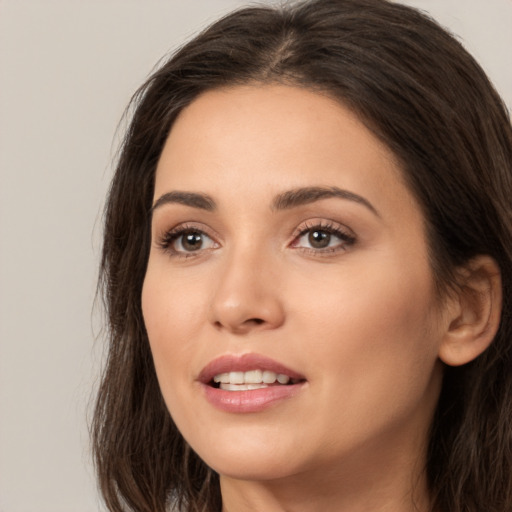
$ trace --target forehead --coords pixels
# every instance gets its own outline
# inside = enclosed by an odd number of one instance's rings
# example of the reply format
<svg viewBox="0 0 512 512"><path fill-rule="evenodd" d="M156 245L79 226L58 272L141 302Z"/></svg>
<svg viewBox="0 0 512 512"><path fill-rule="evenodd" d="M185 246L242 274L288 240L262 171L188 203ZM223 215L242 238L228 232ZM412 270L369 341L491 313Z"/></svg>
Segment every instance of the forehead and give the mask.
<svg viewBox="0 0 512 512"><path fill-rule="evenodd" d="M380 201L415 201L403 183L401 170L393 154L360 120L349 108L328 96L302 88L282 85L248 85L209 91L200 96L181 112L173 126L158 163L155 186L155 196L173 190L199 190L212 195L240 197L247 190L247 200L257 202L266 194L276 194L290 188L306 186L338 186Z"/></svg>

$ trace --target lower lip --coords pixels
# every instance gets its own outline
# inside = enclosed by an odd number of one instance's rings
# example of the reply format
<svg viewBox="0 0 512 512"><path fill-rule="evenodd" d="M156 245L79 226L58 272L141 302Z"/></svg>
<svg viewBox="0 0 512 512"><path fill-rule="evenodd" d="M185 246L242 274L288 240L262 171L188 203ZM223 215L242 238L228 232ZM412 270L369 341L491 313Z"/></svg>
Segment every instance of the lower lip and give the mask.
<svg viewBox="0 0 512 512"><path fill-rule="evenodd" d="M217 408L225 412L234 413L250 413L259 412L264 410L278 402L288 399L296 395L303 387L303 383L298 384L286 385L276 385L254 390L234 391L228 391L203 384L204 393L208 401Z"/></svg>

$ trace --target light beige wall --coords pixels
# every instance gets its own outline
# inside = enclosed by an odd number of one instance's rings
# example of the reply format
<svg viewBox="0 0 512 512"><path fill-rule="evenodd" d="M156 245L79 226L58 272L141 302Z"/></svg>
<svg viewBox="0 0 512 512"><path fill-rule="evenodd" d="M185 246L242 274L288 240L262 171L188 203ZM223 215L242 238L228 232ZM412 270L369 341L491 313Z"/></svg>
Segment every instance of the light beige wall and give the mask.
<svg viewBox="0 0 512 512"><path fill-rule="evenodd" d="M0 512L91 512L100 510L89 461L85 409L99 369L100 345L94 345L92 307L99 250L100 210L110 175L113 134L127 100L159 58L220 13L245 2L234 0L88 0L0 0ZM512 44L512 0L411 0L406 2L427 10L461 36L470 50L480 59L508 103L512 108L512 68L509 61Z"/></svg>

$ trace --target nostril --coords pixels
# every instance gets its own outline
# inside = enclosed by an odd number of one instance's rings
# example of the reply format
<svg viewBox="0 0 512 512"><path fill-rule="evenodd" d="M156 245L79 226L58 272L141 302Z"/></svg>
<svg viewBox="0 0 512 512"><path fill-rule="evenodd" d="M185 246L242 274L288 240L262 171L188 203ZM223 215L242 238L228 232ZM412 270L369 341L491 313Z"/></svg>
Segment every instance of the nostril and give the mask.
<svg viewBox="0 0 512 512"><path fill-rule="evenodd" d="M261 325L265 323L265 320L258 318L249 318L241 323L239 327L243 328L244 324L246 327L251 325L256 326L257 326ZM215 321L214 326L218 329L222 329L223 325L221 321Z"/></svg>

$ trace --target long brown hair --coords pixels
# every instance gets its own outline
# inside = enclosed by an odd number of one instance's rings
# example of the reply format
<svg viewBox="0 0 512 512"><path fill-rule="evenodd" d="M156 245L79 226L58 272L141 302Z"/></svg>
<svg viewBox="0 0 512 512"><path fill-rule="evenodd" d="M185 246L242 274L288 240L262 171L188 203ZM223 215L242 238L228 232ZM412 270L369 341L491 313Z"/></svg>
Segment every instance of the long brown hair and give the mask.
<svg viewBox="0 0 512 512"><path fill-rule="evenodd" d="M443 386L431 433L426 471L434 509L445 512L502 512L512 509L512 130L506 109L481 68L456 40L432 20L412 8L383 0L312 0L281 7L256 7L239 10L220 20L183 47L156 71L133 97L131 121L122 146L105 213L105 227L100 283L108 316L109 352L98 397L92 431L100 488L110 511L162 512L174 506L177 510L218 512L222 506L218 478L186 444L167 411L158 386L141 311L141 292L150 246L150 213L156 164L176 116L202 92L223 86L250 83L287 83L327 93L355 111L363 122L398 156L409 187L423 209L428 228L430 256L440 293L453 283L454 270L478 254L492 255L501 269L504 301L500 328L490 348L473 362L458 368L446 367Z"/></svg>

